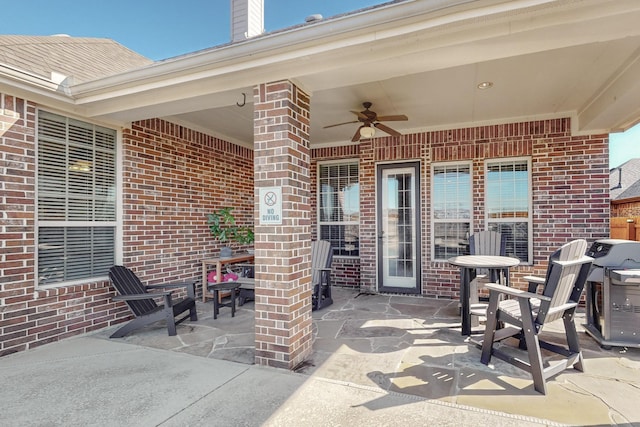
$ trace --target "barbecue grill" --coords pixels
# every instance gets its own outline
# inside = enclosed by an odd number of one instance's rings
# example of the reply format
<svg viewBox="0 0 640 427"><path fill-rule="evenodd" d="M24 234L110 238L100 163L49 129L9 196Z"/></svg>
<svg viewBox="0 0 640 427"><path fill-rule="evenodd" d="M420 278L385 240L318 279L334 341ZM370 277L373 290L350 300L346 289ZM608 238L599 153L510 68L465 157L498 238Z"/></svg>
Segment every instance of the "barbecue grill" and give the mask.
<svg viewBox="0 0 640 427"><path fill-rule="evenodd" d="M585 329L604 349L613 346L640 347L640 242L616 239L597 240L588 250L587 255L594 258L591 270L586 282L586 311L587 323Z"/></svg>

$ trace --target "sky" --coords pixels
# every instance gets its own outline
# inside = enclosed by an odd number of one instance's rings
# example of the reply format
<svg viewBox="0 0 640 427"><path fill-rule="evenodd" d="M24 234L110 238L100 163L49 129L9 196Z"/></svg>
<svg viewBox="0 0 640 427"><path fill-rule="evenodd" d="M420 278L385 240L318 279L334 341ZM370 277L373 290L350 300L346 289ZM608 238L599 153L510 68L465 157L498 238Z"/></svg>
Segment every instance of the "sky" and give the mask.
<svg viewBox="0 0 640 427"><path fill-rule="evenodd" d="M230 42L230 0L0 0L0 10L2 14L0 34L31 35L43 35L66 34L77 37L95 37L112 39L132 50L154 60L165 59ZM321 14L324 18L387 2L379 0L265 0L264 27L268 32L303 23L306 17L315 14ZM631 158L640 157L640 124L625 132L610 135L610 168L618 166Z"/></svg>
<svg viewBox="0 0 640 427"><path fill-rule="evenodd" d="M230 0L15 0L0 0L0 14L2 18L0 28L1 34L40 35L67 34L71 36L109 38L153 60L165 59L230 42ZM264 25L267 32L303 23L308 15L319 14L328 17L387 2L384 0L265 0Z"/></svg>
<svg viewBox="0 0 640 427"><path fill-rule="evenodd" d="M640 124L636 125L623 133L614 133L610 134L610 142L609 146L610 150L610 168L619 166L626 161L633 158L640 158Z"/></svg>

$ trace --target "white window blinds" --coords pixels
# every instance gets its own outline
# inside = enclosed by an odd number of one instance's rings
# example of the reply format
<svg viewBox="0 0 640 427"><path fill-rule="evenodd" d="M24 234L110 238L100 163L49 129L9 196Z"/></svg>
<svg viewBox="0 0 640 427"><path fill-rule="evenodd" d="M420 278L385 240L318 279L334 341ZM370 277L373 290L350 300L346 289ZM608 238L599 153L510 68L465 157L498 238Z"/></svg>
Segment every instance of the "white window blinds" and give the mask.
<svg viewBox="0 0 640 427"><path fill-rule="evenodd" d="M38 116L38 260L39 285L46 285L105 276L110 266L114 264L114 255L116 216L116 131L41 110Z"/></svg>

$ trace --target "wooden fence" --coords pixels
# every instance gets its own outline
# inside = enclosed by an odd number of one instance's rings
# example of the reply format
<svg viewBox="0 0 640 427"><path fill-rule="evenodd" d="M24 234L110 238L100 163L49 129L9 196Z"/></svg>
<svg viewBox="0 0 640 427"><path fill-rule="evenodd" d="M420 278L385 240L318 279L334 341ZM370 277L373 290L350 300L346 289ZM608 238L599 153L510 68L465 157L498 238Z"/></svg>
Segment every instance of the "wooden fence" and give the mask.
<svg viewBox="0 0 640 427"><path fill-rule="evenodd" d="M613 239L623 239L636 241L640 241L640 217L616 217L610 219L610 237Z"/></svg>

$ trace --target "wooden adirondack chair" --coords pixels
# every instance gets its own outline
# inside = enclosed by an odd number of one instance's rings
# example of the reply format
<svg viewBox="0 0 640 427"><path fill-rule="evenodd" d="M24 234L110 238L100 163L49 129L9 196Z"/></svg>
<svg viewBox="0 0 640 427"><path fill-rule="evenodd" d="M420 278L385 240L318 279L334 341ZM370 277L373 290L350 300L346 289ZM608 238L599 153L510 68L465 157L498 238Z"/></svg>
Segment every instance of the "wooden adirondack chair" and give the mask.
<svg viewBox="0 0 640 427"><path fill-rule="evenodd" d="M486 326L482 348L481 363L489 364L492 355L531 373L536 391L546 395L546 379L572 366L579 371L583 371L583 359L574 322L574 315L593 259L585 255L587 248L587 242L580 238L564 245L550 257L546 277L542 278L531 277L528 292L496 284L487 284L490 294ZM563 319L566 338L566 345L553 344L540 339L540 334L544 325L560 318ZM510 337L519 338L520 349L526 349L528 356L528 362L494 347L494 343ZM565 357L559 361L554 360L545 366L540 347ZM536 293L536 287L543 285L542 294ZM501 301L500 295L506 295L512 298ZM503 329L499 326L503 324L507 324Z"/></svg>
<svg viewBox="0 0 640 427"><path fill-rule="evenodd" d="M194 283L165 284L144 286L134 272L123 266L112 266L108 276L119 294L113 297L114 301L124 300L136 317L120 328L109 337L112 338L120 338L137 329L160 320L166 320L169 336L176 336L176 325L189 318L192 322L197 320L197 315L195 301L195 290ZM172 291L168 290L151 293L147 290L156 289L186 288L187 292L187 297L176 302L172 301ZM158 305L154 298L163 297L164 305ZM188 312L185 316L177 320L175 318L187 310Z"/></svg>
<svg viewBox="0 0 640 427"><path fill-rule="evenodd" d="M334 303L331 296L331 283L330 279L333 251L329 241L321 240L311 242L312 262L312 310L321 309Z"/></svg>

